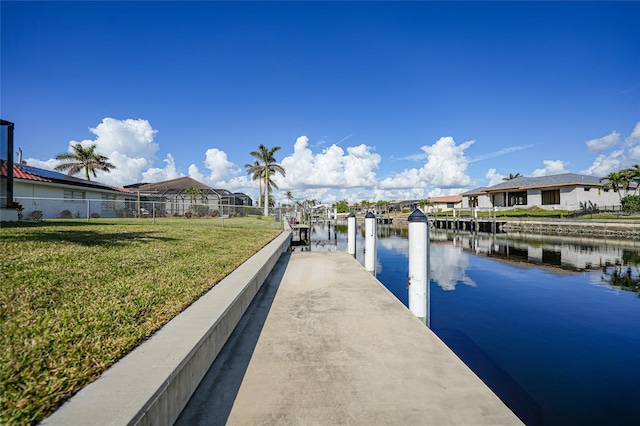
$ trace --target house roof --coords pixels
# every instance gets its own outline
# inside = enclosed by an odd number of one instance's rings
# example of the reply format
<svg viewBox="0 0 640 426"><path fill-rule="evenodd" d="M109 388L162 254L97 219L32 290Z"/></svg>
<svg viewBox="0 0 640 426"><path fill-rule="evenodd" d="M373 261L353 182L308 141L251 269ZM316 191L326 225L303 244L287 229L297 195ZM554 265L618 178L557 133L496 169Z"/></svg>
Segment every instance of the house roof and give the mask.
<svg viewBox="0 0 640 426"><path fill-rule="evenodd" d="M453 195L449 196L431 197L428 199L434 203L457 203L462 201L462 196L460 195Z"/></svg>
<svg viewBox="0 0 640 426"><path fill-rule="evenodd" d="M568 186L603 186L599 177L595 176L569 173L537 177L519 177L514 179L510 179L490 187L480 187L461 194L468 197L474 195L484 194L493 192L516 191L538 188L548 188Z"/></svg>
<svg viewBox="0 0 640 426"><path fill-rule="evenodd" d="M162 192L168 190L183 190L193 186L204 190L214 190L211 187L190 177L182 177L178 178L160 182L143 184L139 185L135 184L126 186L135 187L141 191L148 192Z"/></svg>
<svg viewBox="0 0 640 426"><path fill-rule="evenodd" d="M25 164L13 163L13 178L19 180L33 181L38 182L60 184L102 190L114 191L132 195L135 192L128 189L106 185L99 182L81 179L54 171L39 168ZM4 177L8 177L8 162L5 160L0 160L0 176Z"/></svg>
<svg viewBox="0 0 640 426"><path fill-rule="evenodd" d="M461 196L467 196L480 195L484 194L487 189L487 187L478 187L463 193L462 192Z"/></svg>

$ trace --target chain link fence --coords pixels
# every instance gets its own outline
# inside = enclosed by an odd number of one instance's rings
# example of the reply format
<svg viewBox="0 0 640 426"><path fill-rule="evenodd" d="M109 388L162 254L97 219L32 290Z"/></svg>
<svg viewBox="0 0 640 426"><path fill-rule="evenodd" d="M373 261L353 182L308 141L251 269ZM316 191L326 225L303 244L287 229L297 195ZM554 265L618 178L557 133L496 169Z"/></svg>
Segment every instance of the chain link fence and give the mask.
<svg viewBox="0 0 640 426"><path fill-rule="evenodd" d="M224 219L235 219L226 223L231 225L243 218L264 218L263 209L253 206L224 204L215 202L205 203L187 200L183 202L167 201L144 201L105 199L80 199L58 198L24 197L15 197L15 204L18 215L20 221L66 220L77 219L89 221L103 219L140 219L148 220L183 219L216 220L224 224ZM283 213L283 208L269 207L269 219L274 222L274 227L282 227Z"/></svg>

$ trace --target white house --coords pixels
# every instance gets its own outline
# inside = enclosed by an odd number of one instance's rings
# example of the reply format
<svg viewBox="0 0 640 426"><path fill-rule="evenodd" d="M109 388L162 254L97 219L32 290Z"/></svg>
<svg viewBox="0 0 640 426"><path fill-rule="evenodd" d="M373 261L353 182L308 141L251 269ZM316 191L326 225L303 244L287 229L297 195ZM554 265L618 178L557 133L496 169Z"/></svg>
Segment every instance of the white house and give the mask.
<svg viewBox="0 0 640 426"><path fill-rule="evenodd" d="M502 208L528 208L534 206L550 210L556 209L573 211L606 206L620 206L622 197L633 194L633 191L605 189L599 177L569 173L556 175L537 177L520 177L502 182L494 186L477 188L462 194L462 208L476 207L488 209L493 207Z"/></svg>
<svg viewBox="0 0 640 426"><path fill-rule="evenodd" d="M432 204L425 206L426 210L425 213L429 213L450 211L454 209L461 208L463 199L461 195L452 195L450 196L431 197L427 200Z"/></svg>
<svg viewBox="0 0 640 426"><path fill-rule="evenodd" d="M22 217L26 219L61 218L74 217L78 218L97 217L118 217L132 215L136 208L136 192L122 188L114 187L97 182L76 178L60 173L31 166L26 164L14 163L13 168L13 193L14 201L22 205ZM2 179L7 179L8 163L4 160L0 160L0 175Z"/></svg>

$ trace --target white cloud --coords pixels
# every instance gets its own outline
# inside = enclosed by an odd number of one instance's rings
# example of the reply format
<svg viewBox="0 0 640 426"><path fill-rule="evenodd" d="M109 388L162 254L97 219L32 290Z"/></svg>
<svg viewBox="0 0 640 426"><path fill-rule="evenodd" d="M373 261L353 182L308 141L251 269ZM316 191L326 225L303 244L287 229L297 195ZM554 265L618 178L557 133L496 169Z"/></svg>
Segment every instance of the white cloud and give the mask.
<svg viewBox="0 0 640 426"><path fill-rule="evenodd" d="M635 127L631 134L629 136L625 141L627 145L632 146L636 145L640 145L640 122L638 122Z"/></svg>
<svg viewBox="0 0 640 426"><path fill-rule="evenodd" d="M380 181L380 187L384 189L396 189L425 188L430 186L446 190L465 188L472 184L472 180L466 173L469 160L464 151L472 145L475 141L467 141L457 146L452 137L442 137L432 145L420 148L425 152L427 161L421 169L407 169L400 173Z"/></svg>
<svg viewBox="0 0 640 426"><path fill-rule="evenodd" d="M422 169L420 174L430 180L432 185L440 187L467 187L471 182L470 177L465 174L468 164L468 159L463 152L472 145L475 141L468 141L456 146L453 137L441 137L434 145L421 147L428 154L428 161Z"/></svg>
<svg viewBox="0 0 640 426"><path fill-rule="evenodd" d="M629 163L633 163L636 164L640 159L640 122L638 122L635 127L631 134L627 137L625 141L629 151L628 155Z"/></svg>
<svg viewBox="0 0 640 426"><path fill-rule="evenodd" d="M279 175L274 176L274 180L281 189L285 190L293 188L350 188L375 186L377 182L374 170L378 167L381 159L379 155L372 152L372 148L363 144L355 147L348 147L346 152L340 147L334 144L315 155L308 146L309 139L305 136L299 136L294 145L294 153L283 159L280 163L286 171L286 178Z"/></svg>
<svg viewBox="0 0 640 426"><path fill-rule="evenodd" d="M602 154L597 157L589 167L581 171L581 173L589 174L599 176L604 176L612 172L618 171L622 169L630 167L640 162L640 122L638 122L630 134L625 140L625 143L622 149L616 150L608 154ZM616 132L597 140L605 139L609 137L612 139L619 138L619 134Z"/></svg>
<svg viewBox="0 0 640 426"><path fill-rule="evenodd" d="M591 166L586 169L581 171L580 173L598 176L604 176L612 172L620 170L625 159L623 155L623 150L617 150L608 155L600 155L596 158Z"/></svg>
<svg viewBox="0 0 640 426"><path fill-rule="evenodd" d="M400 189L421 188L426 186L426 183L421 178L419 169L405 169L404 171L397 174L392 177L386 178L381 181L379 186L383 189Z"/></svg>
<svg viewBox="0 0 640 426"><path fill-rule="evenodd" d="M514 146L505 148L498 151L493 152L484 154L477 157L469 160L469 163L471 163L501 156L506 155L510 153L528 149L535 145L524 145L522 146Z"/></svg>
<svg viewBox="0 0 640 426"><path fill-rule="evenodd" d="M58 165L59 161L55 159L51 159L44 161L38 159L32 158L25 158L24 160L28 165L33 166L39 168L50 170L54 170L54 167Z"/></svg>
<svg viewBox="0 0 640 426"><path fill-rule="evenodd" d="M603 137L597 139L593 139L586 142L585 143L587 147L587 151L591 153L597 153L612 147L618 144L620 140L620 134L614 130L612 133Z"/></svg>
<svg viewBox="0 0 640 426"><path fill-rule="evenodd" d="M487 186L491 186L496 185L502 182L503 181L505 176L501 174L497 173L495 168L490 168L485 175L485 178L489 180Z"/></svg>
<svg viewBox="0 0 640 426"><path fill-rule="evenodd" d="M564 168L567 163L561 160L543 160L544 168L535 169L532 174L533 177L537 177L567 173L569 172Z"/></svg>
<svg viewBox="0 0 640 426"><path fill-rule="evenodd" d="M142 181L148 183L174 179L185 176L177 170L173 156L171 154L167 154L167 157L162 161L166 163L166 166L163 168L159 168L153 167L142 173Z"/></svg>
<svg viewBox="0 0 640 426"><path fill-rule="evenodd" d="M188 168L188 176L200 182L204 183L205 179L205 178L204 174L200 172L198 168L195 164L191 164Z"/></svg>
<svg viewBox="0 0 640 426"><path fill-rule="evenodd" d="M205 175L199 171L198 167L194 164L189 166L189 176L216 188L224 187L227 181L239 175L241 171L238 166L228 160L226 153L216 148L211 148L206 151L205 156L204 164L207 170L209 170L209 174Z"/></svg>

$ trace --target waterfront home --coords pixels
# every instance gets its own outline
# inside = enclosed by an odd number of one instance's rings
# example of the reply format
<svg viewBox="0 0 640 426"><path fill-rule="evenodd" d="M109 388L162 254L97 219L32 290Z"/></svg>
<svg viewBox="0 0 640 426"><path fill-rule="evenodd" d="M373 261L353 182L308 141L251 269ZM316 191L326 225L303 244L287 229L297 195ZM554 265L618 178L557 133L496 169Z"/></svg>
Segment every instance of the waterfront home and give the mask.
<svg viewBox="0 0 640 426"><path fill-rule="evenodd" d="M136 200L134 191L74 177L54 171L39 168L22 163L13 163L13 200L21 205L20 216L25 219L62 218L74 217L85 218L92 215L96 217L115 217ZM8 162L0 159L0 175L3 179L7 179L8 173ZM9 200L2 200L3 205ZM13 219L7 216L6 220Z"/></svg>
<svg viewBox="0 0 640 426"><path fill-rule="evenodd" d="M604 183L600 182L600 178L595 176L568 173L555 175L538 177L520 177L508 180L492 186L477 188L462 194L462 208L477 207L481 209L498 208L523 208L538 207L549 210L554 210L558 209L571 211L605 207L618 208L621 204L621 198L634 193L635 187L627 191L623 190L604 189Z"/></svg>
<svg viewBox="0 0 640 426"><path fill-rule="evenodd" d="M225 189L215 189L190 177L181 177L179 178L153 183L138 183L124 186L127 188L133 190L138 194L141 206L150 211L155 208L155 216L186 216L225 215L230 213L229 206L233 206L232 211L238 211L238 206L252 206L252 198L240 193L232 193ZM192 188L198 189L197 194Z"/></svg>
<svg viewBox="0 0 640 426"><path fill-rule="evenodd" d="M431 203L425 206L425 213L443 212L451 211L462 207L462 195L451 195L449 196L431 197L427 200Z"/></svg>

